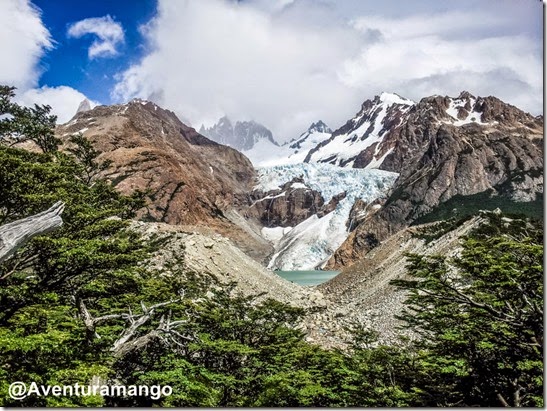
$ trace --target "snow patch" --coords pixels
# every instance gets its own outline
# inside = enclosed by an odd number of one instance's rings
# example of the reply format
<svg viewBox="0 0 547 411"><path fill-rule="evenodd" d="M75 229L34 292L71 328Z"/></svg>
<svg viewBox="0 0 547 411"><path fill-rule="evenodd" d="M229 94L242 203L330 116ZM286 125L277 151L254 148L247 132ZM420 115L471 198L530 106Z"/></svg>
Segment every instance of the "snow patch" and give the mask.
<svg viewBox="0 0 547 411"><path fill-rule="evenodd" d="M277 195L273 196L270 195L257 200L252 203L251 207L260 202L267 200L276 199L274 198L284 197L286 194L286 192L283 192Z"/></svg>
<svg viewBox="0 0 547 411"><path fill-rule="evenodd" d="M308 189L308 188L305 184L298 182L293 182L290 187L294 189Z"/></svg>
<svg viewBox="0 0 547 411"><path fill-rule="evenodd" d="M270 167L280 165L285 165L303 163L309 151L323 141L331 137L331 133L313 131L304 133L295 141L294 140L281 146L274 145L272 142L266 139L259 139L254 145L252 149L243 152L251 161L255 167Z"/></svg>
<svg viewBox="0 0 547 411"><path fill-rule="evenodd" d="M472 98L468 99L457 99L451 99L449 106L446 110L446 112L453 120L445 122L457 126L462 126L467 124L474 123L480 125L493 125L498 123L496 122L482 122L481 119L482 113L473 110L469 112L465 119L458 119L458 109L464 107L468 101L471 108L475 108L476 99Z"/></svg>
<svg viewBox="0 0 547 411"><path fill-rule="evenodd" d="M366 169L374 169L380 167L380 166L386 158L393 150L393 148L390 148L384 155L379 158L374 157L372 161L364 168ZM378 151L379 146L378 144L376 152Z"/></svg>
<svg viewBox="0 0 547 411"><path fill-rule="evenodd" d="M416 103L415 102L409 99L404 98L395 93L382 92L380 96L380 100L388 105L397 104L412 106Z"/></svg>
<svg viewBox="0 0 547 411"><path fill-rule="evenodd" d="M90 128L87 127L85 127L81 129L70 134L77 134L82 133L82 134Z"/></svg>

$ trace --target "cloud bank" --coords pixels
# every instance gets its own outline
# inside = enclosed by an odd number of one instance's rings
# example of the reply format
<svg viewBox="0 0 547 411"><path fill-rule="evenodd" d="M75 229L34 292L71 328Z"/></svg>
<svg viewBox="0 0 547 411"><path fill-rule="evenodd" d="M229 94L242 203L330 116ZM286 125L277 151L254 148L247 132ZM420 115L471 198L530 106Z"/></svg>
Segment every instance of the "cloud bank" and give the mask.
<svg viewBox="0 0 547 411"><path fill-rule="evenodd" d="M363 101L385 90L395 92L415 100L430 94L456 95L464 89L478 95L495 95L537 115L542 111L542 72L541 5L533 2L477 1L466 0L450 3L451 11L438 7L438 2L424 0L413 3L414 7L403 13L396 13L398 2L343 1L280 0L273 2L254 0L238 2L220 0L204 1L180 1L159 0L157 16L142 28L150 52L121 74L112 95L120 101L138 97L150 99L173 110L197 127L203 123L210 124L224 114L236 119L254 119L271 128L277 139L282 141L295 137L311 122L321 119L334 128L339 126L356 112Z"/></svg>
<svg viewBox="0 0 547 411"><path fill-rule="evenodd" d="M80 38L89 34L96 36L96 38L88 49L88 57L91 59L105 57L111 57L118 54L117 47L124 42L124 33L121 24L113 20L111 16L107 15L102 17L88 18L81 20L70 25L67 31L67 36L73 38Z"/></svg>

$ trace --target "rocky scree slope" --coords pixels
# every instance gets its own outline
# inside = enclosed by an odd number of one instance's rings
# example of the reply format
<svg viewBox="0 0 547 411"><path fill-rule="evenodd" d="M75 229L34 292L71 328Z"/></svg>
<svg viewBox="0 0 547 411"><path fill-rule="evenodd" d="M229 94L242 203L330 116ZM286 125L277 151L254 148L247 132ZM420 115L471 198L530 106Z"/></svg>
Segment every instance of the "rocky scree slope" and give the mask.
<svg viewBox="0 0 547 411"><path fill-rule="evenodd" d="M235 149L215 143L184 124L171 112L149 102L136 99L125 105L101 106L79 113L69 122L57 128L56 133L65 143L72 134L81 133L90 140L96 149L102 152L100 159L111 161L110 165L101 175L111 181L119 191L127 194L137 190L145 190L149 193L147 207L139 211L138 217L147 221L155 221L173 224L204 224L233 239L244 250L260 258L271 252L271 246L258 235L253 235L251 227L237 219L238 212L247 202L247 195L252 189L256 175L254 168L248 159Z"/></svg>
<svg viewBox="0 0 547 411"><path fill-rule="evenodd" d="M321 291L297 285L288 281L268 270L245 254L229 239L220 235L207 227L134 221L131 227L140 232L145 240L156 241L161 241L162 245L145 264L148 269L153 270L159 269L163 275L173 275L172 269L173 265L200 276L208 275L218 280L221 286L232 282L236 282L235 292L246 296L263 294L259 299L272 298L291 305L306 308L323 308L327 305Z"/></svg>
<svg viewBox="0 0 547 411"><path fill-rule="evenodd" d="M366 128L363 142L374 142L351 159L338 157L324 159L342 164L355 167L373 167L400 173L390 196L374 213L368 213L327 264L329 268L346 266L357 260L378 243L403 228L450 204L457 199L465 206L479 210L483 197L493 203L493 208L505 203L526 202L538 202L543 192L543 118L530 115L494 97L475 97L463 91L458 98L433 96L422 99L418 104L387 101L385 96L365 102L355 121L347 122L346 128L363 121ZM316 156L324 151L318 150L308 156L310 161L322 160ZM342 135L337 129L332 136Z"/></svg>
<svg viewBox="0 0 547 411"><path fill-rule="evenodd" d="M427 255L441 255L455 257L461 250L461 238L488 219L481 214L468 220L459 226L446 232L429 243L416 234L432 223L407 228L390 237L368 253L366 256L344 270L334 278L316 287L326 298L326 309L308 315L306 322L307 339L323 346L345 348L349 335L346 328L358 324L365 329L378 331L380 343L391 344L398 342L401 336L413 337L409 332L398 328L403 323L395 317L402 313L407 295L405 291L390 285L390 281L396 279L410 279L406 267L407 263L406 252Z"/></svg>

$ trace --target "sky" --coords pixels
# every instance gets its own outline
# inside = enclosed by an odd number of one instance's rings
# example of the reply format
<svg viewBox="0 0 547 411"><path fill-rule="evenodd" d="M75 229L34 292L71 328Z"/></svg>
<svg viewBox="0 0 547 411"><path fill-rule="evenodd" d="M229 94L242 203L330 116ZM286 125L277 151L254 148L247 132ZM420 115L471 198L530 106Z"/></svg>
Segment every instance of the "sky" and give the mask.
<svg viewBox="0 0 547 411"><path fill-rule="evenodd" d="M0 0L0 83L17 86L18 100L23 104L50 104L60 123L70 120L82 100L87 98L94 104L114 104L126 102L135 97L151 100L163 107L172 110L185 122L196 128L211 125L225 114L233 120L256 120L271 129L276 139L282 143L296 137L313 122L321 119L333 129L340 127L358 111L363 101L386 90L414 100L434 94L456 96L464 89L477 96L494 95L535 115L543 111L543 3L538 0L222 0L31 0Z"/></svg>

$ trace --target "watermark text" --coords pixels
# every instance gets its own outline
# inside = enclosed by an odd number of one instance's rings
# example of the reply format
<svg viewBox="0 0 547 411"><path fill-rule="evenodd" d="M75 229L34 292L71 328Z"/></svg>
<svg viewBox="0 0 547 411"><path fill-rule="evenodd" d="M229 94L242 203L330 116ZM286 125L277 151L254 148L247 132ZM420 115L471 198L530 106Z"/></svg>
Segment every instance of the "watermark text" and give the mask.
<svg viewBox="0 0 547 411"><path fill-rule="evenodd" d="M158 385L131 385L127 386L121 385L81 385L77 383L70 385L40 385L35 382L28 383L20 382L13 382L9 388L9 394L12 399L21 400L30 396L48 397L46 396L65 397L70 397L74 396L78 397L93 396L99 395L106 397L135 397L137 396L150 398L155 400L172 395L172 388L166 385L162 386Z"/></svg>

